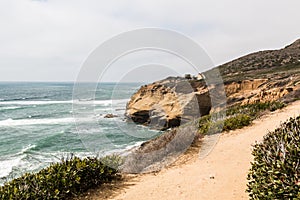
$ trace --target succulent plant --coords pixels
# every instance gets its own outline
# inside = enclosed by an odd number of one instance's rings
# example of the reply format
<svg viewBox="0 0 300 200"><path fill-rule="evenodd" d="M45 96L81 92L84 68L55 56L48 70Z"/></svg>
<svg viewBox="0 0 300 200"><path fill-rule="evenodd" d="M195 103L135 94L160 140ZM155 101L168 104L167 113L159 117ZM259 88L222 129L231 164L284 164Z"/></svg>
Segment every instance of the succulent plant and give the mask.
<svg viewBox="0 0 300 200"><path fill-rule="evenodd" d="M254 157L254 161L250 164L253 164L248 175L248 187L247 191L251 199L300 199L300 115L296 118L291 118L274 131L267 134L261 143L255 144L252 154Z"/></svg>

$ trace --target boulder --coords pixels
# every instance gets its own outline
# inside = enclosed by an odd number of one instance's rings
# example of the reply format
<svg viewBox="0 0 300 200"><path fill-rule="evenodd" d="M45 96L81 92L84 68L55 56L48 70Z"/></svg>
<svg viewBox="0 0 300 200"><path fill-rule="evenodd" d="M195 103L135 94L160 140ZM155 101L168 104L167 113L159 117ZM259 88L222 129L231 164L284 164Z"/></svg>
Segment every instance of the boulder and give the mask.
<svg viewBox="0 0 300 200"><path fill-rule="evenodd" d="M107 114L103 117L106 118L114 118L119 116L113 114L109 113L110 114Z"/></svg>

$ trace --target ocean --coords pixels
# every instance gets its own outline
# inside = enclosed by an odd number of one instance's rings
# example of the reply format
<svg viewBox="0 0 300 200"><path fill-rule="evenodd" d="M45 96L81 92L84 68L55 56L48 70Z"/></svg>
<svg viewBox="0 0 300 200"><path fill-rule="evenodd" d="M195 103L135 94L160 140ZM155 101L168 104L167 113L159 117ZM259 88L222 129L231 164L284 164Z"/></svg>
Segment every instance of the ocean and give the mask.
<svg viewBox="0 0 300 200"><path fill-rule="evenodd" d="M20 83L2 82L0 85L0 185L27 172L35 172L49 165L73 154L80 157L91 156L102 156L118 152L123 152L139 144L156 136L161 133L151 130L146 127L137 125L126 121L124 116L126 105L131 96L141 85L141 83L124 83L120 84L112 83L99 83L95 91L87 82L85 86L86 90L94 93L94 98L90 99L79 99L73 98L73 83ZM111 118L105 118L105 114L112 114L117 116Z"/></svg>

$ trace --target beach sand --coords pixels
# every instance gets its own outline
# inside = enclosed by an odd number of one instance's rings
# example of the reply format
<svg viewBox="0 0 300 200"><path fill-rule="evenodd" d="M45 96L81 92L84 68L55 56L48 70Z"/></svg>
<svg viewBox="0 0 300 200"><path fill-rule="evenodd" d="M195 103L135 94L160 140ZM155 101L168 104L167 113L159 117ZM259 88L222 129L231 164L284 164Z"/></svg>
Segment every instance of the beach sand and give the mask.
<svg viewBox="0 0 300 200"><path fill-rule="evenodd" d="M291 104L287 107L281 110L265 115L259 119L255 120L251 126L238 130L232 131L228 133L223 133L214 149L204 159L199 159L199 156L195 156L191 160L184 164L180 164L164 169L160 172L141 175L135 177L127 180L124 187L118 190L116 194L111 199L123 200L158 199L170 200L179 199L197 200L206 199L229 200L238 199L236 200L248 199L246 192L247 174L250 167L250 163L253 159L251 154L252 146L256 141L261 141L263 137L268 131L272 131L289 118L300 115L300 101Z"/></svg>

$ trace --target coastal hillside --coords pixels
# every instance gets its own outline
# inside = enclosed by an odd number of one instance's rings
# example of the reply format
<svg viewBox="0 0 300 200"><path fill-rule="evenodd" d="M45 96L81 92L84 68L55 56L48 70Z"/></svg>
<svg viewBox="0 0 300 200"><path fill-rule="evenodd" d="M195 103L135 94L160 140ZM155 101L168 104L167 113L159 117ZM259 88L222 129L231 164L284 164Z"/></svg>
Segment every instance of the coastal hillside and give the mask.
<svg viewBox="0 0 300 200"><path fill-rule="evenodd" d="M293 43L281 49L277 50L269 50L256 52L239 58L227 63L222 65L218 67L225 83L235 81L239 81L248 79L263 78L267 79L276 76L287 76L293 74L299 70L300 56L300 38Z"/></svg>
<svg viewBox="0 0 300 200"><path fill-rule="evenodd" d="M224 91L226 95L225 106L242 105L263 102L269 102L279 100L283 102L290 102L300 97L300 38L298 40L282 49L262 51L247 55L210 70L201 74L203 78L187 75L184 77L170 77L141 87L131 98L127 105L125 114L127 118L137 123L151 126L153 128L163 130L180 125L204 115L209 114L213 108L210 93L211 88L216 88ZM220 73L224 83L213 85L208 86L205 78L207 74L211 73L217 69ZM218 94L213 97L217 98Z"/></svg>

